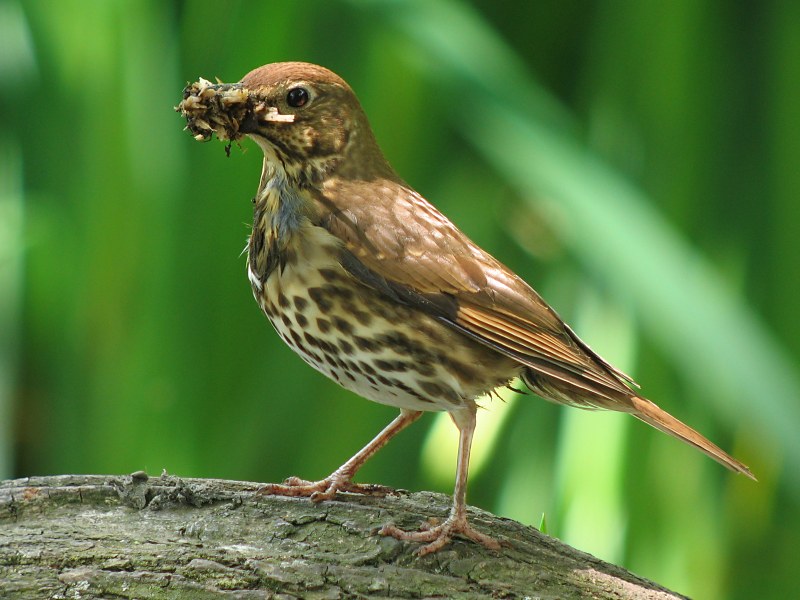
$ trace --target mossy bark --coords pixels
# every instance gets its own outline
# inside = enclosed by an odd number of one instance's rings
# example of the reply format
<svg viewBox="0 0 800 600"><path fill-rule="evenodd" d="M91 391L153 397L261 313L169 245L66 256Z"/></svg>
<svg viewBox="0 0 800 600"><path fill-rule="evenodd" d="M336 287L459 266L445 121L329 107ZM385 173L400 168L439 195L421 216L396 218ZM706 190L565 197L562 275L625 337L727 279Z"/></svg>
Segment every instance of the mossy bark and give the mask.
<svg viewBox="0 0 800 600"><path fill-rule="evenodd" d="M254 496L258 484L232 481L150 477L141 473L123 477L74 475L27 478L0 482L0 597L14 599L71 598L189 599L344 598L676 598L666 589L570 547L529 527L470 508L472 523L503 542L503 550L495 554L473 543L459 539L438 553L421 558L414 553L417 546L377 535L377 528L390 521L409 529L423 521L447 516L449 497L422 492L376 499L350 495L316 505L305 499Z"/></svg>

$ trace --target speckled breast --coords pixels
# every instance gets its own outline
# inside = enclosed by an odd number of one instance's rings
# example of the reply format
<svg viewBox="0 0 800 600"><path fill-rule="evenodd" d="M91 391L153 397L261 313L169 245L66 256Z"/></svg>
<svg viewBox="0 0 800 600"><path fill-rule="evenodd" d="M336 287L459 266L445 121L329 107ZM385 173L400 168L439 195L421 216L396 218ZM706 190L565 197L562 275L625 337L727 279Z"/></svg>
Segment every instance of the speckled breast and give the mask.
<svg viewBox="0 0 800 600"><path fill-rule="evenodd" d="M336 238L320 227L309 226L294 236L286 252L263 282L250 267L248 272L255 298L280 336L305 362L351 391L376 402L407 409L433 411L454 409L514 377L511 362L493 351L468 339L415 308L397 303L354 279L338 262L340 247Z"/></svg>

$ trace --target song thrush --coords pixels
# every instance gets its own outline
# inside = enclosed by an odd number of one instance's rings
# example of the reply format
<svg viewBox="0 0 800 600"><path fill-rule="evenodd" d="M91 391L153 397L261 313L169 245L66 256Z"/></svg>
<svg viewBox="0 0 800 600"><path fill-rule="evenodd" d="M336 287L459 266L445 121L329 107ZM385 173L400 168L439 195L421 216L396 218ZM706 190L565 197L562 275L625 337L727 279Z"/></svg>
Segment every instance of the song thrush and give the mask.
<svg viewBox="0 0 800 600"><path fill-rule="evenodd" d="M422 411L447 411L460 432L454 500L450 516L440 525L409 533L387 524L381 534L427 543L419 553L436 552L456 533L496 549L497 541L473 529L467 521L465 500L470 449L476 421L476 399L517 377L544 399L577 407L610 409L627 413L699 449L733 471L753 477L748 468L689 427L638 394L634 381L591 350L528 284L479 247L397 175L382 154L358 99L345 81L327 69L312 64L291 62L265 65L248 73L239 83L214 85L204 79L186 88L179 108L197 139L207 140L214 131L220 139L236 140L248 135L264 152L263 172L254 201L254 221L248 247L248 274L254 296L282 339L307 363L346 388L370 400L399 408L401 414L352 458L326 478L315 483L290 477L283 485L267 485L263 493L310 497L315 501L332 498L337 492L382 493L385 488L352 482L357 470L396 434L421 416Z"/></svg>

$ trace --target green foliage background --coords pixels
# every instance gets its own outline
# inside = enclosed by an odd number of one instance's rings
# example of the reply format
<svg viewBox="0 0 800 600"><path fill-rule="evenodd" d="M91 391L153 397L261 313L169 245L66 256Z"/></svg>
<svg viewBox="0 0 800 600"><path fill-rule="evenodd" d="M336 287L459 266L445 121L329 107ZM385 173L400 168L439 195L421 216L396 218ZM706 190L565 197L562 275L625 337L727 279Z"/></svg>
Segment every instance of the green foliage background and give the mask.
<svg viewBox="0 0 800 600"><path fill-rule="evenodd" d="M234 82L255 66L279 60L307 60L328 66L346 78L358 93L388 157L403 176L486 248L530 281L597 350L637 378L647 395L749 463L760 482L734 476L694 451L624 416L563 409L528 396L484 403L470 487L471 503L533 525L545 514L550 534L696 598L785 598L795 590L796 542L800 533L800 404L798 398L800 274L800 4L672 0L425 1L185 2L84 0L1 1L0 10L0 477L81 472L169 471L179 475L276 481L290 474L319 478L335 468L393 417L393 410L359 400L313 372L280 343L252 300L241 255L260 169L260 151L247 141L226 160L221 143L195 144L172 109L185 83L201 76ZM451 490L455 436L446 418L430 416L392 443L359 476L363 479L413 489Z"/></svg>

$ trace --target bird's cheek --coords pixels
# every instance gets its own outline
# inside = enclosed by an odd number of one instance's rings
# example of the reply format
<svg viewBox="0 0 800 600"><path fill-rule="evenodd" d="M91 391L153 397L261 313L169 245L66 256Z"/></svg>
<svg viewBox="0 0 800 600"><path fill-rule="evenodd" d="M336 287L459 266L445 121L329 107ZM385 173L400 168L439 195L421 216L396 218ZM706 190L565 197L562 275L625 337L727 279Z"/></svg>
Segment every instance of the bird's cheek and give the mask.
<svg viewBox="0 0 800 600"><path fill-rule="evenodd" d="M347 134L345 130L340 128L321 129L323 130L309 130L306 137L308 142L307 147L311 156L328 156L342 153L347 143Z"/></svg>

